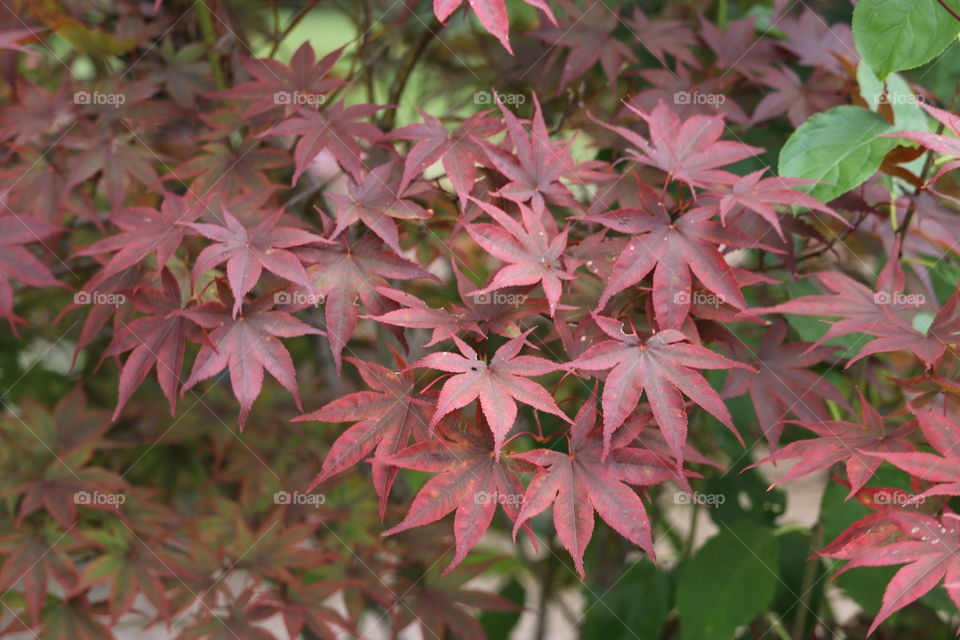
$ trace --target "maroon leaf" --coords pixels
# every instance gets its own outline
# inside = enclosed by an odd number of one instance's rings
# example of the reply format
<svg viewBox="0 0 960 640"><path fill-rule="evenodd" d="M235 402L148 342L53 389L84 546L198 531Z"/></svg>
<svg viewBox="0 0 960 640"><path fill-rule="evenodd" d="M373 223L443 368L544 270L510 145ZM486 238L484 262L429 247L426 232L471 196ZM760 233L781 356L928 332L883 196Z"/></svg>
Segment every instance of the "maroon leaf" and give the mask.
<svg viewBox="0 0 960 640"><path fill-rule="evenodd" d="M256 284L264 268L282 278L311 289L312 283L298 256L285 249L311 244L332 244L329 240L298 228L276 226L283 212L280 208L250 231L244 226L222 205L223 226L203 223L180 223L215 241L203 249L196 259L193 269L194 280L225 260L228 280L234 297L233 317L237 315L243 302L243 298Z"/></svg>
<svg viewBox="0 0 960 640"><path fill-rule="evenodd" d="M178 312L205 328L212 329L210 343L202 346L194 363L192 371L181 391L181 396L198 382L229 368L232 391L240 403L239 425L242 431L251 406L261 391L264 367L293 395L298 408L302 408L296 384L296 373L289 353L278 339L322 333L283 311L272 310L272 296L268 294L252 301L238 318L223 302L209 302Z"/></svg>
<svg viewBox="0 0 960 640"><path fill-rule="evenodd" d="M594 394L586 401L578 412L569 433L569 454L542 448L511 456L548 469L537 474L528 486L519 515L515 520L514 534L532 518L553 504L553 519L558 537L573 559L578 572L584 580L583 555L592 536L595 511L617 532L644 550L651 558L655 559L650 523L641 499L628 485L639 486L656 484L678 477L673 464L650 451L629 446L637 431L614 438L612 443L600 437L596 425L596 400Z"/></svg>
<svg viewBox="0 0 960 640"><path fill-rule="evenodd" d="M374 450L376 458L385 458L393 455L408 445L411 439L422 441L428 438L429 409L434 405L415 389L413 373L405 369L407 364L400 356L396 355L399 374L380 365L349 358L372 391L361 391L341 397L316 411L294 418L294 422L308 420L328 422L356 422L340 435L327 452L320 471L307 490L312 491L317 485L360 462ZM373 463L373 482L380 500L380 518L383 519L390 491L398 470L386 464Z"/></svg>
<svg viewBox="0 0 960 640"><path fill-rule="evenodd" d="M569 418L559 409L550 394L541 386L529 380L526 376L540 376L558 369L559 365L542 358L518 354L525 344L529 330L505 344L494 354L489 363L484 362L473 349L458 338L454 339L462 355L448 352L430 354L411 365L412 368L431 368L456 374L445 382L440 392L437 407L429 424L432 429L444 416L477 400L493 434L495 456L499 462L501 448L516 419L517 413L516 401L520 401L537 409L557 416L569 422Z"/></svg>
<svg viewBox="0 0 960 640"><path fill-rule="evenodd" d="M740 437L720 396L696 369L728 369L739 368L754 372L748 365L727 359L701 346L687 343L688 338L679 331L671 329L656 333L644 342L635 334L626 334L618 320L595 316L598 325L611 339L595 345L568 366L573 369L592 371L610 370L605 382L602 399L604 456L609 454L614 434L639 403L641 394L645 391L654 417L680 466L683 459L683 446L687 437L687 416L683 399L684 394L712 414L736 435Z"/></svg>
<svg viewBox="0 0 960 640"><path fill-rule="evenodd" d="M515 456L494 455L494 441L489 430L471 421L464 431L441 420L437 438L416 444L389 455L378 454L373 463L436 473L420 490L403 521L382 535L390 535L437 521L452 511L456 512L454 522L456 554L443 573L448 573L461 563L468 553L480 540L492 521L498 503L513 523L518 519L524 489L517 472L532 472L536 467L522 462ZM524 527L536 547L536 542L530 527Z"/></svg>

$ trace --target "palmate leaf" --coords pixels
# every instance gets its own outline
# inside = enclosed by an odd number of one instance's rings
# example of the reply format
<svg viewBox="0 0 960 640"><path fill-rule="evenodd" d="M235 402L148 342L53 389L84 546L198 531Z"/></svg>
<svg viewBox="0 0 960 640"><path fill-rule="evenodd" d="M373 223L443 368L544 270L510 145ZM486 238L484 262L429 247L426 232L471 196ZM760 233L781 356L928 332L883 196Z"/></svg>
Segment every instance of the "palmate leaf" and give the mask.
<svg viewBox="0 0 960 640"><path fill-rule="evenodd" d="M847 363L846 367L871 354L904 351L913 353L929 369L943 356L951 345L960 344L960 312L958 308L959 286L943 306L939 308L927 330L923 333L914 327L911 317L925 300L922 295L905 294L905 277L899 265L898 253L900 244L896 241L873 290L839 271L821 271L812 275L831 293L799 297L771 307L750 309L752 315L772 313L835 317L840 319L831 323L828 330L808 351L829 339L854 333L865 333L876 337L864 345L857 355Z"/></svg>
<svg viewBox="0 0 960 640"><path fill-rule="evenodd" d="M575 371L610 371L606 379L602 396L604 457L610 453L614 434L637 407L644 390L653 415L680 467L683 460L683 447L687 437L687 417L683 394L709 412L740 438L722 399L697 369L740 369L755 371L750 366L724 357L702 346L691 344L683 333L673 329L657 332L644 341L634 333L626 334L618 321L594 315L595 322L610 339L594 345L568 366Z"/></svg>
<svg viewBox="0 0 960 640"><path fill-rule="evenodd" d="M212 330L207 344L202 345L193 366L192 372L181 389L181 397L199 381L214 376L225 368L229 368L232 390L240 404L239 427L243 430L249 412L262 387L264 367L293 395L298 408L302 409L296 382L296 374L290 354L278 339L323 333L283 311L273 310L273 294L266 294L250 302L238 316L231 313L229 295L221 290L221 301L204 303L178 312L202 327Z"/></svg>
<svg viewBox="0 0 960 640"><path fill-rule="evenodd" d="M914 478L935 485L918 495L913 501L922 502L929 496L960 496L960 426L953 419L933 411L919 410L915 412L919 426L927 441L939 455L923 452L902 449L898 451L889 449L866 452L878 462L884 460L906 471Z"/></svg>
<svg viewBox="0 0 960 640"><path fill-rule="evenodd" d="M479 422L469 422L461 430L451 419L439 422L436 438L415 444L385 456L379 455L372 460L376 464L436 473L422 488L411 504L410 509L403 521L382 534L389 535L434 522L455 510L454 528L456 544L455 556L443 572L447 574L463 561L467 554L479 541L490 525L499 503L512 522L517 522L524 489L518 473L535 471L536 467L520 460L518 456L494 456L494 440L489 429ZM525 530L536 548L536 541L530 528L526 525Z"/></svg>
<svg viewBox="0 0 960 640"><path fill-rule="evenodd" d="M228 280L235 301L232 312L235 319L243 303L243 297L256 285L264 268L282 278L311 290L312 283L299 257L286 249L314 244L333 244L329 240L300 228L276 226L284 210L280 209L265 218L254 229L248 229L231 214L225 206L221 205L224 225L185 222L181 224L214 241L214 243L204 248L196 258L193 269L194 281L215 266L225 261Z"/></svg>
<svg viewBox="0 0 960 640"><path fill-rule="evenodd" d="M11 278L35 287L51 287L70 288L55 278L45 263L22 245L34 243L44 244L47 239L62 229L44 220L22 215L0 215L0 317L5 317L14 331L16 322L23 322L13 311L13 289L10 283Z"/></svg>
<svg viewBox="0 0 960 640"><path fill-rule="evenodd" d="M468 0L469 5L486 30L497 38L506 50L513 54L509 41L509 22L506 7L505 0ZM433 7L437 19L443 24L465 0L434 0ZM524 0L527 4L542 10L555 25L556 21L548 4L543 0Z"/></svg>
<svg viewBox="0 0 960 640"><path fill-rule="evenodd" d="M413 372L406 370L407 362L395 353L399 373L377 364L351 358L346 359L355 365L363 380L373 390L361 391L338 398L316 411L297 417L292 421L351 422L355 423L340 435L327 452L320 471L306 491L311 491L319 484L357 464L374 451L377 458L386 458L394 455L410 443L411 438L418 442L428 439L428 423L433 403L415 388ZM380 516L383 520L390 491L397 474L397 467L374 462L372 472L374 486L380 499Z"/></svg>
<svg viewBox="0 0 960 640"><path fill-rule="evenodd" d="M494 454L498 461L505 438L513 427L517 416L516 400L542 411L555 415L568 422L569 418L558 408L552 397L543 387L528 379L528 376L540 376L559 369L560 365L545 359L519 353L526 343L531 329L504 344L493 356L488 363L481 360L475 350L458 338L453 338L462 355L446 352L430 354L412 364L411 368L431 368L456 374L445 382L441 389L436 409L430 422L431 429L446 415L477 400L494 438Z"/></svg>
<svg viewBox="0 0 960 640"><path fill-rule="evenodd" d="M601 125L617 133L633 146L627 150L631 158L641 164L657 168L667 173L667 179L682 182L692 187L704 187L714 184L733 184L738 180L737 176L720 168L760 153L764 150L738 142L720 140L724 130L723 116L697 115L682 121L663 101L659 101L656 107L648 113L627 104L627 108L646 122L649 128L649 140L629 129L596 121Z"/></svg>
<svg viewBox="0 0 960 640"><path fill-rule="evenodd" d="M440 120L418 108L424 121L399 128L389 134L391 138L410 140L417 142L406 155L400 190L404 190L421 173L439 159L459 198L470 195L477 178L477 164L483 163L485 157L480 141L501 131L505 127L499 118L488 117L490 110L478 113L466 119L453 131L449 131Z"/></svg>
<svg viewBox="0 0 960 640"><path fill-rule="evenodd" d="M717 301L739 309L746 309L737 269L728 264L720 250L720 246L737 247L756 247L777 251L741 233L732 226L724 226L713 220L717 207L699 207L686 211L674 220L651 188L638 180L637 185L640 208L621 209L598 215L582 216L583 220L597 223L630 236L614 264L597 308L602 310L613 296L653 274L653 306L659 327L663 329L677 329L681 327L690 310L693 276L716 297Z"/></svg>
<svg viewBox="0 0 960 640"><path fill-rule="evenodd" d="M310 247L299 251L300 256L308 265L307 270L311 283L311 288L292 287L292 300L303 293L309 301L311 291L315 291L317 300L323 299L327 336L337 371L341 369L342 353L355 330L361 307L358 300L369 314L378 316L395 307L393 301L380 293L378 288L388 286L387 279L404 280L419 278L440 282L439 278L414 263L389 250L373 235L365 235L353 242L343 233L332 246ZM291 306L291 310L311 306L305 303Z"/></svg>
<svg viewBox="0 0 960 640"><path fill-rule="evenodd" d="M896 451L895 455L910 455L914 448L908 437L916 428L916 422L911 420L895 428L887 428L884 419L860 393L860 416L857 422L829 420L817 422L798 422L795 423L816 434L817 438L795 441L756 462L748 468L771 462L801 457L773 486L828 468L838 463L844 463L850 488L848 498L858 493L877 470L881 461L880 457Z"/></svg>
<svg viewBox="0 0 960 640"><path fill-rule="evenodd" d="M474 202L494 220L497 224L477 223L467 225L467 230L471 236L487 253L510 264L497 271L490 285L472 293L476 297L507 287L542 284L548 302L551 318L555 313L562 290L562 281L574 279L573 271L565 256L569 227L557 234L549 234L543 224L544 210L535 204L533 209L522 204L518 205L522 215L522 225L501 209L468 196L469 201Z"/></svg>
<svg viewBox="0 0 960 640"><path fill-rule="evenodd" d="M151 254L155 254L158 268L163 268L178 249L183 240L185 229L181 224L195 222L204 211L205 203L202 199L189 204L186 198L167 192L159 210L142 206L124 208L111 214L110 222L121 230L119 234L107 237L76 251L76 256L93 256L112 254L99 277L108 278L130 268L146 259Z"/></svg>
<svg viewBox="0 0 960 640"><path fill-rule="evenodd" d="M651 526L641 499L629 485L638 486L651 485L680 477L672 461L649 450L630 446L638 433L634 428L624 430L608 441L601 437L597 424L595 391L578 412L569 433L569 453L545 449L538 449L510 456L543 468L528 485L519 516L515 520L513 535L532 518L553 505L553 519L558 537L573 559L580 576L584 578L583 554L592 536L595 510L617 532L643 549L651 558L655 558L651 533Z"/></svg>
<svg viewBox="0 0 960 640"><path fill-rule="evenodd" d="M131 300L135 308L145 315L121 326L103 353L101 360L130 351L129 355L123 365L119 379L117 404L112 419L117 419L127 402L149 373L151 369L155 369L160 386L169 403L171 416L175 415L176 400L187 342L202 343L204 338L198 326L189 318L177 312L182 309L180 284L168 269L164 268L161 274L162 290L152 289L142 289L133 294Z"/></svg>
<svg viewBox="0 0 960 640"><path fill-rule="evenodd" d="M722 394L725 398L738 396L749 392L762 431L773 450L777 448L785 419L791 414L806 422L816 422L828 420L830 416L825 401L829 400L844 408L849 408L846 399L826 378L809 369L824 360L836 351L836 346L819 346L811 349L809 342L785 342L788 326L786 322L781 320L770 327L762 337L755 354L738 350L738 359L755 367L756 373L733 368L728 374Z"/></svg>
<svg viewBox="0 0 960 640"><path fill-rule="evenodd" d="M871 544L864 549L859 537L848 538L845 545L825 550L823 555L841 558L853 558L842 568L841 573L857 567L890 565L908 563L896 573L884 592L882 605L868 631L871 635L881 623L893 613L918 599L942 581L949 597L960 608L960 515L947 511L939 520L928 515L906 511L875 514L899 529L899 535L874 537ZM863 535L870 535L875 526L867 529ZM857 551L850 552L851 547Z"/></svg>

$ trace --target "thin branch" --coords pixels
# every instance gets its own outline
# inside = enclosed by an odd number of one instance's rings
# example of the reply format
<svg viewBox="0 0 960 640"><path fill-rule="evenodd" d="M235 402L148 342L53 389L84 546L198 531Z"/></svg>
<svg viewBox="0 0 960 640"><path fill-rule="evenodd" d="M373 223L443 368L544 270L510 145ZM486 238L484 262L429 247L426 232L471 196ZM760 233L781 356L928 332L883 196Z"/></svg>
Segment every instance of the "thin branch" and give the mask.
<svg viewBox="0 0 960 640"><path fill-rule="evenodd" d="M937 0L938 3L952 16L960 22L960 14L959 14L946 4L945 0Z"/></svg>

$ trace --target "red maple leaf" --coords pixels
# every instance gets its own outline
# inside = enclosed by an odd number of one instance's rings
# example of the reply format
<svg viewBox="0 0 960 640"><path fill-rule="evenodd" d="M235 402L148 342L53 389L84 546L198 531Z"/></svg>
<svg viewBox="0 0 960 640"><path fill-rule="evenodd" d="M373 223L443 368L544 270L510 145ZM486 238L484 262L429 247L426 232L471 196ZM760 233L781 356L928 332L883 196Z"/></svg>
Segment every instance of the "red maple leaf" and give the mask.
<svg viewBox="0 0 960 640"><path fill-rule="evenodd" d="M562 19L554 26L544 26L526 33L556 47L565 47L570 49L564 65L559 85L560 92L571 82L584 74L599 62L610 86L615 86L624 58L636 64L637 60L628 44L614 37L613 33L622 23L617 12L613 11L602 4L593 4L583 12L577 11L568 18Z"/></svg>
<svg viewBox="0 0 960 640"><path fill-rule="evenodd" d="M15 214L0 217L0 316L7 318L12 331L16 332L15 323L24 321L13 313L13 289L8 279L12 278L34 287L52 287L69 288L54 277L49 268L23 245L37 242L42 244L47 239L62 229L46 221L28 216Z"/></svg>
<svg viewBox="0 0 960 640"><path fill-rule="evenodd" d="M225 260L227 276L234 298L233 317L237 315L243 302L243 298L257 283L264 268L282 278L311 290L312 283L298 256L286 249L312 244L332 244L329 240L299 228L275 226L283 214L283 209L279 209L252 229L247 229L222 205L223 226L204 223L179 223L215 241L203 249L196 258L193 269L194 280Z"/></svg>
<svg viewBox="0 0 960 640"><path fill-rule="evenodd" d="M355 302L360 301L370 315L377 316L391 309L392 302L379 293L378 287L388 286L387 278L401 280L420 278L441 282L438 278L410 261L382 248L382 244L373 236L365 236L351 243L344 234L337 242L329 247L303 249L299 254L309 265L307 269L312 285L307 291L315 290L318 298L323 300L327 335L337 371L341 369L341 355L354 331L361 307ZM295 296L303 292L295 285L290 293ZM290 308L303 308L310 305L302 304Z"/></svg>
<svg viewBox="0 0 960 640"><path fill-rule="evenodd" d="M853 559L844 566L840 573L856 567L869 566L882 566L909 563L894 575L884 593L882 605L868 631L869 636L891 614L921 597L942 581L950 598L956 606L960 607L960 522L960 516L950 512L945 513L939 521L933 517L915 512L903 511L886 513L884 517L898 527L902 533L887 544L853 555ZM843 558L842 549L836 552L823 554Z"/></svg>
<svg viewBox="0 0 960 640"><path fill-rule="evenodd" d="M251 406L262 389L264 367L293 395L298 408L302 408L296 384L296 374L290 354L278 339L323 333L285 312L271 309L273 302L273 294L265 294L249 303L238 317L225 302L208 302L177 312L186 316L202 327L210 329L209 344L202 345L194 363L191 374L182 387L181 396L198 382L229 368L232 390L240 405L239 425L242 431ZM228 300L230 296L220 287L221 300Z"/></svg>
<svg viewBox="0 0 960 640"><path fill-rule="evenodd" d="M486 117L491 111L484 111L467 118L454 131L449 131L440 120L418 108L424 121L399 128L390 133L391 138L411 140L417 142L407 153L399 189L403 191L419 174L439 160L459 197L463 198L471 193L477 177L476 165L484 162L485 156L480 141L501 131L504 125L499 118Z"/></svg>
<svg viewBox="0 0 960 640"><path fill-rule="evenodd" d="M320 471L306 491L312 491L316 486L361 461L373 451L378 459L391 456L409 444L410 440L423 441L428 439L427 425L433 405L422 392L415 389L413 372L406 370L407 364L400 356L395 354L399 373L377 364L352 358L348 358L356 367L364 381L372 390L353 393L339 398L316 411L297 417L293 421L351 422L355 423L340 435L327 452ZM380 518L383 519L390 491L398 470L386 464L374 463L372 472L374 486L380 499Z"/></svg>
<svg viewBox="0 0 960 640"><path fill-rule="evenodd" d="M564 252L567 245L568 228L557 234L549 234L543 223L544 210L531 209L523 204L518 204L522 217L522 225L501 209L467 196L495 220L497 224L477 223L466 225L466 229L474 240L489 254L509 264L497 271L491 283L481 290L473 292L474 296L486 294L506 287L542 284L548 302L551 318L555 312L562 291L562 281L575 278L570 265L564 265L565 259Z"/></svg>
<svg viewBox="0 0 960 640"><path fill-rule="evenodd" d="M691 273L708 290L716 295L718 305L724 303L742 310L746 307L735 268L729 265L718 246L759 246L756 242L735 229L711 220L716 209L709 207L697 207L673 219L647 185L637 182L643 209L621 209L600 215L584 216L580 219L602 224L607 227L631 236L614 264L603 293L597 303L601 310L613 295L639 282L653 272L653 305L658 325L662 328L679 328L688 314L692 297Z"/></svg>
<svg viewBox="0 0 960 640"><path fill-rule="evenodd" d="M611 370L605 380L602 398L604 455L610 452L613 435L636 408L644 391L654 417L679 465L683 459L683 448L687 435L687 417L683 394L708 411L736 435L740 437L721 398L697 370L739 368L754 372L751 366L725 358L702 346L691 344L682 332L670 329L655 333L645 341L634 333L627 334L619 321L594 315L594 319L602 331L612 339L594 345L568 366L573 370L598 371Z"/></svg>
<svg viewBox="0 0 960 640"><path fill-rule="evenodd" d="M573 140L555 142L550 140L538 98L533 95L535 109L530 135L526 133L519 119L504 106L503 102L495 95L507 128L509 140L513 146L514 155L510 153L503 147L485 142L483 147L490 164L508 179L508 183L494 194L519 202L525 202L532 199L534 208L539 209L547 202L573 208L580 206L567 187L561 182L561 178L581 183L587 180L603 180L612 176L600 170L607 164L597 161L576 163L570 155L570 150Z"/></svg>
<svg viewBox="0 0 960 640"><path fill-rule="evenodd" d="M765 178L760 178L766 170L762 169L737 179L727 191L717 191L712 194L719 198L719 210L721 221L725 224L727 215L736 207L744 207L756 213L774 227L781 239L786 239L779 223L779 216L773 205L802 207L823 212L845 222L841 216L812 196L793 189L793 187L816 182L812 180L774 176Z"/></svg>
<svg viewBox="0 0 960 640"><path fill-rule="evenodd" d="M390 179L393 162L388 162L367 172L360 181L350 183L348 188L349 194L330 194L330 198L337 202L336 215L336 226L331 237L336 237L348 227L358 221L362 222L398 254L404 253L399 243L399 234L393 218L406 220L415 219L423 220L430 217L431 213L415 202L405 198L422 190L416 187L400 190L398 184Z"/></svg>
<svg viewBox="0 0 960 640"><path fill-rule="evenodd" d="M545 359L527 355L518 355L525 344L531 329L505 343L493 356L489 363L483 361L471 347L455 336L454 340L463 355L447 352L429 354L411 365L411 368L430 368L457 374L445 382L440 392L436 410L430 422L431 429L447 414L477 400L493 434L495 455L499 461L500 452L507 435L513 427L517 414L516 400L557 416L569 422L569 418L559 409L551 396L544 388L530 380L526 376L539 376L557 370L561 366Z"/></svg>
<svg viewBox="0 0 960 640"><path fill-rule="evenodd" d="M136 310L146 315L121 326L104 352L100 360L131 351L123 365L119 379L117 404L112 417L116 420L126 403L151 370L155 368L158 381L163 392L169 401L171 417L175 415L176 400L187 340L197 343L205 342L202 333L190 318L176 312L182 309L180 285L170 271L164 268L161 274L162 290L152 289L140 289L132 297L132 304Z"/></svg>
<svg viewBox="0 0 960 640"><path fill-rule="evenodd" d="M629 485L640 486L656 484L679 477L673 463L648 450L629 446L638 434L635 429L624 430L610 442L600 437L596 425L596 402L595 391L579 410L568 435L569 442L568 453L546 449L538 449L510 456L546 468L532 479L525 494L519 516L515 519L514 534L532 518L553 505L553 519L558 538L571 555L580 576L584 578L583 554L592 536L595 511L617 532L643 549L653 560L655 556L651 534L651 526L641 499Z"/></svg>
<svg viewBox="0 0 960 640"><path fill-rule="evenodd" d="M957 450L960 442L960 426L954 420L934 411L924 410L917 410L915 414L921 430L927 441L940 455L924 452L916 452L911 449L871 451L878 465L881 460L885 460L909 473L916 479L935 485L915 497L915 501L921 502L929 496L953 496L960 495L960 454Z"/></svg>
<svg viewBox="0 0 960 640"><path fill-rule="evenodd" d="M241 65L254 79L211 95L218 97L252 101L241 117L247 119L283 106L287 112L305 100L319 102L322 95L344 83L340 80L328 79L327 75L342 53L342 49L336 50L317 61L311 44L306 40L293 55L289 65L270 58L241 58Z"/></svg>
<svg viewBox="0 0 960 640"><path fill-rule="evenodd" d="M295 170L292 180L294 185L322 150L327 149L342 167L356 180L360 180L363 174L363 151L356 139L376 141L384 135L373 123L363 121L385 107L371 104L360 104L347 107L342 100L319 111L303 108L297 110L298 116L289 118L262 133L260 137L271 135L300 135L294 150Z"/></svg>
<svg viewBox="0 0 960 640"><path fill-rule="evenodd" d="M812 439L795 441L754 463L751 467L792 458L801 458L774 485L801 477L820 470L828 468L837 463L844 462L850 487L848 498L859 492L876 471L882 460L873 453L900 452L912 452L914 448L906 437L916 429L916 423L912 420L890 430L886 427L884 418L868 403L858 389L860 397L860 418L858 422L828 420L816 422L794 422L819 436Z"/></svg>
<svg viewBox="0 0 960 640"><path fill-rule="evenodd" d="M899 265L899 239L894 246L873 290L839 271L824 271L813 274L831 293L799 297L772 307L750 309L750 314L775 313L837 317L841 319L831 323L828 330L811 348L831 338L860 332L875 336L847 363L847 367L870 354L900 351L912 351L929 369L944 354L949 345L960 344L960 316L958 312L959 286L950 298L936 313L925 333L921 333L913 325L911 317L924 300L923 296L904 293L905 277Z"/></svg>
<svg viewBox="0 0 960 640"><path fill-rule="evenodd" d="M513 53L509 43L509 22L506 7L505 0L468 0L470 6L486 30L497 38L508 52ZM434 12L438 21L444 23L455 10L462 4L464 0L434 0ZM524 0L525 3L543 11L552 22L557 23L549 6L544 0Z"/></svg>
<svg viewBox="0 0 960 640"><path fill-rule="evenodd" d="M809 369L834 353L838 347L822 346L809 349L810 344L806 342L785 343L788 325L781 320L769 328L761 339L755 354L746 354L738 360L752 365L758 370L754 373L736 369L728 373L722 397L735 397L749 392L760 426L772 449L777 448L785 419L791 414L806 422L818 422L828 420L830 415L825 403L827 398L842 407L848 407L846 399L826 378Z"/></svg>
<svg viewBox="0 0 960 640"><path fill-rule="evenodd" d="M443 573L448 573L461 563L468 553L480 540L492 521L496 508L499 503L512 522L517 522L524 489L517 472L533 472L536 467L513 456L500 457L494 453L494 442L489 429L470 421L464 430L451 425L451 421L441 421L437 438L414 444L395 453L374 457L374 463L438 474L425 483L413 501L403 521L382 534L389 535L434 522L455 510L454 527L457 548L454 557ZM526 529L536 549L536 541L528 525Z"/></svg>
<svg viewBox="0 0 960 640"><path fill-rule="evenodd" d="M641 164L657 168L667 173L667 179L686 183L691 187L705 187L711 184L734 184L739 177L719 168L761 153L765 150L738 142L720 140L724 127L723 116L695 115L683 121L661 100L649 114L628 104L627 108L645 121L649 127L650 140L624 127L597 122L620 135L637 148L628 149L629 157Z"/></svg>
<svg viewBox="0 0 960 640"><path fill-rule="evenodd" d="M182 242L185 230L179 223L193 222L198 219L205 205L201 199L190 204L183 198L174 194L167 194L159 210L144 206L131 207L112 212L110 222L122 230L119 234L107 237L77 251L77 256L91 256L113 253L108 263L104 266L100 277L106 278L130 268L144 260L151 254L155 254L158 268L163 268L176 251Z"/></svg>

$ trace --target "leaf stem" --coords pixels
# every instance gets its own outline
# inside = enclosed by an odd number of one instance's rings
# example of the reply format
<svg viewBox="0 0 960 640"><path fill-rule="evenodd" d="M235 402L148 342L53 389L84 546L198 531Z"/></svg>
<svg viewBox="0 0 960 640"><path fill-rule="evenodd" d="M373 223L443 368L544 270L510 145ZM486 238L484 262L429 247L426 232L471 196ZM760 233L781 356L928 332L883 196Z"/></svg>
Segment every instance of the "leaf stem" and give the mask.
<svg viewBox="0 0 960 640"><path fill-rule="evenodd" d="M938 3L952 16L957 20L960 21L960 14L959 14L946 4L945 0L937 0Z"/></svg>
<svg viewBox="0 0 960 640"><path fill-rule="evenodd" d="M912 200L904 217L903 223L896 230L896 234L901 240L900 252L902 256L903 248L903 241L905 237L916 211L917 203L917 197L924 188L926 178L934 163L933 151L928 149L923 167L919 176L920 185L915 187ZM960 78L958 78L951 96L947 111L953 111L960 96ZM938 136L943 133L945 126L943 122L939 122L935 132ZM960 20L960 17L951 11L951 13Z"/></svg>

